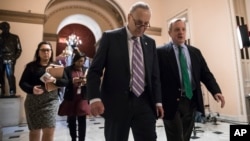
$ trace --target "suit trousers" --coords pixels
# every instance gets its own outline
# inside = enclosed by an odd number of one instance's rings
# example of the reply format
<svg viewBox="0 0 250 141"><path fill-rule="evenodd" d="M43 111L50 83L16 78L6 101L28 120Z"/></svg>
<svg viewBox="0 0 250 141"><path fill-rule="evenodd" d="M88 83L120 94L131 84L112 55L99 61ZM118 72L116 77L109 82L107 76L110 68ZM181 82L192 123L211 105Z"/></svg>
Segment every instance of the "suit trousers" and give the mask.
<svg viewBox="0 0 250 141"><path fill-rule="evenodd" d="M167 141L189 141L191 136L192 132L194 126L195 118L196 107L193 101L190 100L185 97L181 97L177 111L173 119L171 120L163 119L164 124L165 128L166 135L167 137Z"/></svg>
<svg viewBox="0 0 250 141"><path fill-rule="evenodd" d="M105 118L105 130L104 132L106 141L128 141L129 133L131 127L131 129L134 139L134 141L156 141L156 126L155 128L156 120L156 116L151 106L150 105L145 92L140 97L134 96L136 95L131 92L129 94L128 103L126 109L119 109L125 111L123 112L125 113L118 117L120 118L109 116L109 118Z"/></svg>

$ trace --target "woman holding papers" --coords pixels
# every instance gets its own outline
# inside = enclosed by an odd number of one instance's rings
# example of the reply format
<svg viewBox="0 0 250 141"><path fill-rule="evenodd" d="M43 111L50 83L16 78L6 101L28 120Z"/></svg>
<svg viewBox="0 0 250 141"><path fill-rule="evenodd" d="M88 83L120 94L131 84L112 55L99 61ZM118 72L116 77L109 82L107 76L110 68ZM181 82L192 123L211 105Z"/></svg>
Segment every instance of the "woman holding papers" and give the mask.
<svg viewBox="0 0 250 141"><path fill-rule="evenodd" d="M22 74L19 84L22 90L26 92L27 94L24 105L29 131L30 129L29 138L30 141L53 141L56 122L56 118L58 106L58 89L55 89L48 91L45 86L49 83L53 83L55 86L62 87L67 85L67 76L63 74L61 78L56 78L47 72L47 68L53 65L53 52L51 44L48 42L40 42L37 48L35 53L34 60L27 64Z"/></svg>
<svg viewBox="0 0 250 141"><path fill-rule="evenodd" d="M75 51L75 54L73 58L72 65L65 68L65 71L67 75L69 83L68 84L65 88L64 99L59 109L59 115L67 115L67 119L70 135L72 139L72 141L76 141L77 135L77 128L78 130L78 137L79 137L78 141L84 141L85 139L86 127L86 115L89 114L88 105L86 98L86 78L87 70L84 66L84 64L86 60L86 56L85 54L80 52L81 51ZM78 121L78 124L76 124L76 121Z"/></svg>

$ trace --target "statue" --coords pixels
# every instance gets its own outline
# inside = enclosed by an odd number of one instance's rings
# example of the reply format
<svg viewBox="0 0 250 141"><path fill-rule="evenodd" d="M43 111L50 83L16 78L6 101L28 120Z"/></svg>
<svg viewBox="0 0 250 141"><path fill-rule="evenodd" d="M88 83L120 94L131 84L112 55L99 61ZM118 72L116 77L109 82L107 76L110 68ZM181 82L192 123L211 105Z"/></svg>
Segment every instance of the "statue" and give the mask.
<svg viewBox="0 0 250 141"><path fill-rule="evenodd" d="M16 92L16 82L14 74L15 64L17 59L20 57L22 50L19 38L17 35L10 33L10 26L8 22L3 22L1 23L0 24L0 29L2 32L0 35L0 76L1 92L0 96L4 96L5 92L5 73L8 80L9 88L9 96L15 96Z"/></svg>

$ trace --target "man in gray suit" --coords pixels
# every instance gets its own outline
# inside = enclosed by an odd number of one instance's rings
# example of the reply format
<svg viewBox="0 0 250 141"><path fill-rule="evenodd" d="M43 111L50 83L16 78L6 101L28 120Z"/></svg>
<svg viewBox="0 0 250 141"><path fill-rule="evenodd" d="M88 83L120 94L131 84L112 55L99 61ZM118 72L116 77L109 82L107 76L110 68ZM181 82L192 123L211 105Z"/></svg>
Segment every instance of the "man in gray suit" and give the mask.
<svg viewBox="0 0 250 141"><path fill-rule="evenodd" d="M128 139L130 127L131 128L135 141L156 141L156 130L155 126L157 117L163 117L163 111L161 103L161 91L159 71L157 57L155 41L151 38L143 34L150 25L151 10L147 4L142 2L137 2L132 6L128 15L128 22L127 26L113 30L104 32L99 44L99 48L93 60L87 76L87 92L90 100L91 112L94 116L101 115L105 118L105 135L106 141L127 141ZM135 91L133 87L135 83L134 81L136 74L134 73L133 62L134 58L137 58L141 55L143 59L142 60L143 68L140 73L144 76L140 79L143 84L142 90ZM139 49L142 49L142 54L136 56L137 57L133 57L134 43L138 42ZM137 93L138 91L143 91L139 93Z"/></svg>

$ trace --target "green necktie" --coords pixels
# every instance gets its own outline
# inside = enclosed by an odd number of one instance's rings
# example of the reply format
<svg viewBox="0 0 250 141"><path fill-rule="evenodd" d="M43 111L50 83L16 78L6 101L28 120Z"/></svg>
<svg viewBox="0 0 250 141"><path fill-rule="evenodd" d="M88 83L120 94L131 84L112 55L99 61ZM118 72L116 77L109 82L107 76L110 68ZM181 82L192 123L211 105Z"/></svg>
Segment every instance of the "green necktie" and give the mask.
<svg viewBox="0 0 250 141"><path fill-rule="evenodd" d="M184 87L187 98L191 99L193 95L192 91L192 87L190 81L189 75L188 72L188 68L186 58L184 54L183 53L183 52L182 48L184 48L180 46L178 47L179 51L179 59L181 71L182 77L182 83Z"/></svg>

